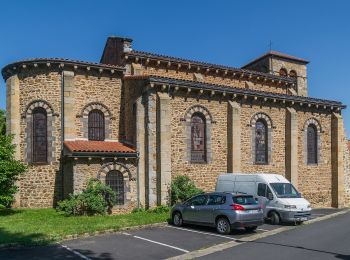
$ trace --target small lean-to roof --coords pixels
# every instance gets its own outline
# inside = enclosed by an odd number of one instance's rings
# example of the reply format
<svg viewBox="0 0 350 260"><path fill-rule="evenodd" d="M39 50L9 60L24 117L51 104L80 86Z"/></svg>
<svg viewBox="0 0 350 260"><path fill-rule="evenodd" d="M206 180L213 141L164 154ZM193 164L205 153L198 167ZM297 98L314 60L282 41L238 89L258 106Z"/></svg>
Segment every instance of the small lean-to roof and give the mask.
<svg viewBox="0 0 350 260"><path fill-rule="evenodd" d="M110 153L115 154L113 153L124 154L136 154L136 150L122 143L114 141L97 141L79 140L76 140L72 141L64 141L64 145L68 150L71 154L78 153L102 153L106 154Z"/></svg>
<svg viewBox="0 0 350 260"><path fill-rule="evenodd" d="M266 57L276 57L289 60L298 62L303 64L307 64L310 62L304 59L289 55L280 52L274 51L270 51L257 58L247 64L243 66L242 65L242 69L245 69L250 65L257 62L258 61Z"/></svg>

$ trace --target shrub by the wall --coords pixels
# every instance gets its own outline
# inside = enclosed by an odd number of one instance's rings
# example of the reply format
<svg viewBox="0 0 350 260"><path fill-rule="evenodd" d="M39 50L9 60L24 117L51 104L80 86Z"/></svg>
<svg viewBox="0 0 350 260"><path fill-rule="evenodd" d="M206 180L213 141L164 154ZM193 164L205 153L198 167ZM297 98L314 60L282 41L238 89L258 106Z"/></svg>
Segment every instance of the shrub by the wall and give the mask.
<svg viewBox="0 0 350 260"><path fill-rule="evenodd" d="M67 215L93 215L110 213L116 198L116 194L110 187L103 184L98 180L93 179L88 182L87 188L82 191L82 193L76 195L72 195L67 199L60 202L58 204L57 210Z"/></svg>
<svg viewBox="0 0 350 260"><path fill-rule="evenodd" d="M192 197L193 196L203 192L201 189L197 188L193 181L187 176L181 175L177 176L171 183L171 205L173 205L179 202L182 202Z"/></svg>

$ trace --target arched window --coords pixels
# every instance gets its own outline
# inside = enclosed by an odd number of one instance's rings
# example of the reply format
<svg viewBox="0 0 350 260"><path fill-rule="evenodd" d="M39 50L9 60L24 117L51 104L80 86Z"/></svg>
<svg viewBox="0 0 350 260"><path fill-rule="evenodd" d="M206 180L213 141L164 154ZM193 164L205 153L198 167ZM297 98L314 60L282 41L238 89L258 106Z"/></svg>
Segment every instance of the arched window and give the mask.
<svg viewBox="0 0 350 260"><path fill-rule="evenodd" d="M313 124L309 124L307 128L307 163L310 164L317 164L317 129L315 125Z"/></svg>
<svg viewBox="0 0 350 260"><path fill-rule="evenodd" d="M191 161L196 163L206 162L206 123L204 115L200 113L194 113L191 118Z"/></svg>
<svg viewBox="0 0 350 260"><path fill-rule="evenodd" d="M123 205L124 203L124 182L123 175L120 171L114 170L111 171L107 173L105 181L107 186L109 186L115 193L116 191L116 205Z"/></svg>
<svg viewBox="0 0 350 260"><path fill-rule="evenodd" d="M100 141L104 141L105 137L105 122L104 115L102 111L97 109L91 110L88 116L88 138L89 140Z"/></svg>
<svg viewBox="0 0 350 260"><path fill-rule="evenodd" d="M281 68L279 72L279 75L285 77L287 76L287 70L285 68Z"/></svg>
<svg viewBox="0 0 350 260"><path fill-rule="evenodd" d="M290 77L296 78L297 76L297 74L295 70L291 70L289 74Z"/></svg>
<svg viewBox="0 0 350 260"><path fill-rule="evenodd" d="M32 161L34 163L47 163L47 152L48 148L47 141L47 114L45 109L40 107L38 107L33 110L32 114L33 118L33 136L32 141L33 139Z"/></svg>
<svg viewBox="0 0 350 260"><path fill-rule="evenodd" d="M267 164L268 162L268 135L267 126L266 122L262 119L258 119L256 123L255 132L255 163L258 164Z"/></svg>

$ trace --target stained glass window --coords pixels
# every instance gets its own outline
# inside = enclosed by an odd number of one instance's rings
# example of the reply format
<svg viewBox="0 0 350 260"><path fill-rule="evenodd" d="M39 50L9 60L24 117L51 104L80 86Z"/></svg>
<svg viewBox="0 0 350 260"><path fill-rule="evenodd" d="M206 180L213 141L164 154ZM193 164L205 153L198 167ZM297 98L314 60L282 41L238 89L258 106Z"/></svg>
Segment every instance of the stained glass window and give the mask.
<svg viewBox="0 0 350 260"><path fill-rule="evenodd" d="M307 163L310 164L316 164L317 162L317 130L315 126L316 125L310 124L307 128Z"/></svg>
<svg viewBox="0 0 350 260"><path fill-rule="evenodd" d="M191 119L191 161L194 162L206 162L206 125L204 116L201 114L194 114Z"/></svg>
<svg viewBox="0 0 350 260"><path fill-rule="evenodd" d="M262 120L258 120L256 123L255 136L255 162L258 164L267 164L268 162L268 139L266 122Z"/></svg>
<svg viewBox="0 0 350 260"><path fill-rule="evenodd" d="M124 203L124 181L122 173L116 170L111 170L113 171L108 172L106 178L106 185L108 185L112 190L116 192L116 205L123 205Z"/></svg>
<svg viewBox="0 0 350 260"><path fill-rule="evenodd" d="M34 109L32 114L33 116L33 146L32 161L35 163L46 163L47 161L47 114L45 110L45 109L39 107Z"/></svg>

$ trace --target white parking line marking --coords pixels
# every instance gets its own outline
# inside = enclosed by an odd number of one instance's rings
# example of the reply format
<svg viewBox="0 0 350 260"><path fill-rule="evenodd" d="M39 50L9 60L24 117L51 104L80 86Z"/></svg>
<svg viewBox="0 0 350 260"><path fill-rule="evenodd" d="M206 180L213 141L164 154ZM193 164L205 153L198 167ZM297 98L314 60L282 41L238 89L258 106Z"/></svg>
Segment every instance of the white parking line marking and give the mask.
<svg viewBox="0 0 350 260"><path fill-rule="evenodd" d="M198 231L189 229L182 228L170 226L167 226L170 228L186 231L190 232L203 234L219 237L228 239L232 240L236 240L235 238L221 235L209 233L207 232Z"/></svg>
<svg viewBox="0 0 350 260"><path fill-rule="evenodd" d="M177 247L162 243L152 240L137 236L132 236L135 238L139 239L153 243L161 245L167 247L181 251L187 253L191 252L190 251L183 249Z"/></svg>
<svg viewBox="0 0 350 260"><path fill-rule="evenodd" d="M87 260L91 260L89 257L85 256L77 251L76 251L72 249L67 246L60 244L59 245L67 250L83 259Z"/></svg>
<svg viewBox="0 0 350 260"><path fill-rule="evenodd" d="M256 229L258 230L266 232L270 231L271 230L261 229Z"/></svg>

